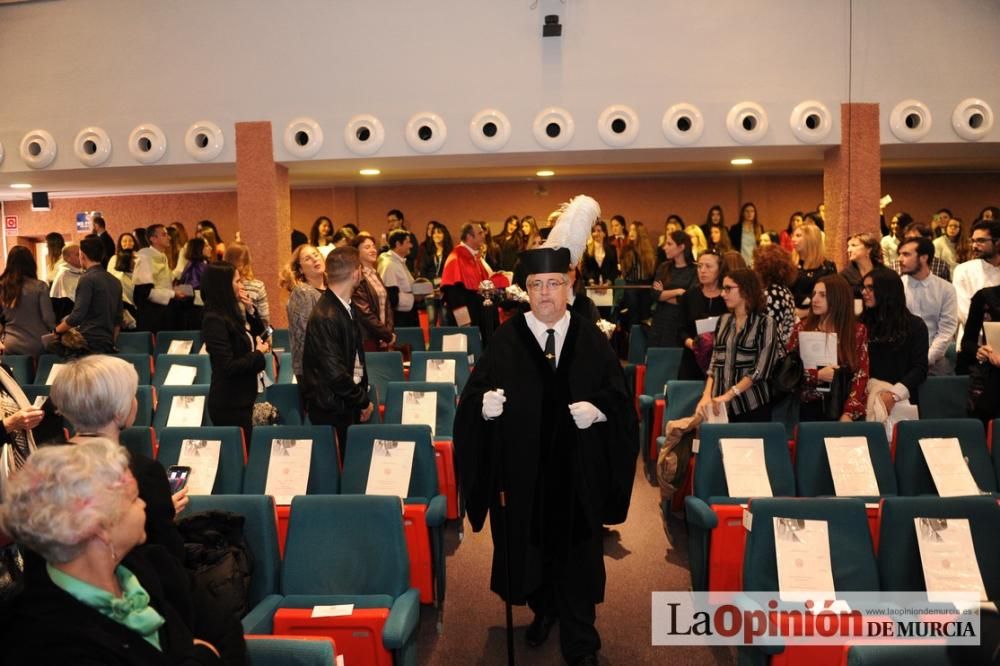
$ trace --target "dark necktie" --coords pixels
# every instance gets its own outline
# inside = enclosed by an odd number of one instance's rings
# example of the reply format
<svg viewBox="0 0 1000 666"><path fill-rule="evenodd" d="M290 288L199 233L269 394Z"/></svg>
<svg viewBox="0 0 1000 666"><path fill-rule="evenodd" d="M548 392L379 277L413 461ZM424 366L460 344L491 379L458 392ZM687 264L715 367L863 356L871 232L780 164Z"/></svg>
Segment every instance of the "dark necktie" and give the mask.
<svg viewBox="0 0 1000 666"><path fill-rule="evenodd" d="M554 329L547 329L547 336L544 348L544 354L550 365L554 371L556 368L556 363Z"/></svg>

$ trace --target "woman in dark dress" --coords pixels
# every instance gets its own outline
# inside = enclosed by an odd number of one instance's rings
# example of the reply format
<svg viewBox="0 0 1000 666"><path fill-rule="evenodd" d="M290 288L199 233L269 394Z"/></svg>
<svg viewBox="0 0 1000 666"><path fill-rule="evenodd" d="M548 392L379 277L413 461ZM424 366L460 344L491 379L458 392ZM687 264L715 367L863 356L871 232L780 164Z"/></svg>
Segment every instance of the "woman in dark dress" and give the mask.
<svg viewBox="0 0 1000 666"><path fill-rule="evenodd" d="M249 328L239 307L240 300L249 306L249 299L242 290L239 274L231 263L220 262L208 266L202 279L202 293L205 305L201 334L210 358L212 369L211 384L207 401L207 407L212 423L217 426L234 425L242 427L249 442L252 423L252 409L259 390L258 377L265 368L265 354L270 351L269 343L258 338L263 332L263 326L256 314L249 314L250 323Z"/></svg>
<svg viewBox="0 0 1000 666"><path fill-rule="evenodd" d="M792 242L795 249L792 255L793 263L799 268L794 282L791 288L800 319L808 314L809 304L814 285L820 278L837 273L836 266L824 257L822 230L807 216L807 222L793 231Z"/></svg>
<svg viewBox="0 0 1000 666"><path fill-rule="evenodd" d="M682 230L675 230L666 237L663 244L666 260L657 268L652 285L656 306L653 316L648 342L649 347L676 347L681 345L681 331L684 322L682 310L679 301L686 291L696 284L696 275L690 237Z"/></svg>
<svg viewBox="0 0 1000 666"><path fill-rule="evenodd" d="M592 228L591 237L587 244L582 261L582 277L587 286L592 286L602 284L611 284L619 276L618 255L614 245L609 241L607 227L603 221L597 220Z"/></svg>
<svg viewBox="0 0 1000 666"><path fill-rule="evenodd" d="M710 326L712 331L698 334L699 321L703 322L702 327L709 323L704 321L720 316L728 311L721 290L722 282L725 272L720 255L710 251L701 255L696 263L698 284L687 291L681 299L683 323L681 335L685 349L683 353L679 379L700 380L704 379L714 344L714 325Z"/></svg>

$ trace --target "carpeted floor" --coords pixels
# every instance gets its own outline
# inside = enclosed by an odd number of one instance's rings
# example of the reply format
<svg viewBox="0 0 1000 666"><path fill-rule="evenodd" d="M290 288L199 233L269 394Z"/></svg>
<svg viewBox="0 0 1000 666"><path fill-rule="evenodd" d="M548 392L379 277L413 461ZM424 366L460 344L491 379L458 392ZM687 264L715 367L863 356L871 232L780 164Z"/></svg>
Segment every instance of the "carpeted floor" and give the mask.
<svg viewBox="0 0 1000 666"><path fill-rule="evenodd" d="M690 585L685 537L682 526L671 525L672 547L668 543L660 513L658 489L649 484L638 468L628 520L607 533L605 543L605 562L607 570L606 600L598 609L597 626L604 644L599 655L602 664L623 664L722 665L735 664L735 652L722 648L680 647L655 647L651 645L651 591L686 590ZM450 553L447 563L447 589L443 630L440 636L436 631L437 610L424 606L419 631L419 660L421 664L446 666L506 664L506 644L503 602L488 590L492 546L488 526L480 533L473 533L467 523L464 538L460 543L456 525L449 529L446 547ZM532 616L527 607L514 607L516 664L562 664L558 645L557 624L545 645L532 650L524 644L524 631Z"/></svg>

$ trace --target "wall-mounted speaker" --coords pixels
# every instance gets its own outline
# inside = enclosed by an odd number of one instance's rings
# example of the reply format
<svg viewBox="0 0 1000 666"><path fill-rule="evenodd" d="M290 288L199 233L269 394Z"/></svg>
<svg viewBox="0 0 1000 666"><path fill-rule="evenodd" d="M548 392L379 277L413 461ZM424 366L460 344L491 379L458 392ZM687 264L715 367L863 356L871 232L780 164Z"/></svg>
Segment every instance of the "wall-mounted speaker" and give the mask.
<svg viewBox="0 0 1000 666"><path fill-rule="evenodd" d="M31 211L49 211L51 210L48 192L32 192L32 202Z"/></svg>

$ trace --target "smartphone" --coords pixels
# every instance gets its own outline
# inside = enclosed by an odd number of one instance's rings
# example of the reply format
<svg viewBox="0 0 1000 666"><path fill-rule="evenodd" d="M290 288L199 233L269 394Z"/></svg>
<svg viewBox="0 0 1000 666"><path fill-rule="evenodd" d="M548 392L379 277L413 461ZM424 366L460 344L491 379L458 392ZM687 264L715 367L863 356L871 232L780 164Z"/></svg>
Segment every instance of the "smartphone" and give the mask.
<svg viewBox="0 0 1000 666"><path fill-rule="evenodd" d="M270 339L273 334L274 329L269 324L261 335L261 340L266 342Z"/></svg>
<svg viewBox="0 0 1000 666"><path fill-rule="evenodd" d="M168 480L171 488L171 495L184 488L189 478L191 471L190 466L179 466L175 465L169 467L167 471Z"/></svg>

